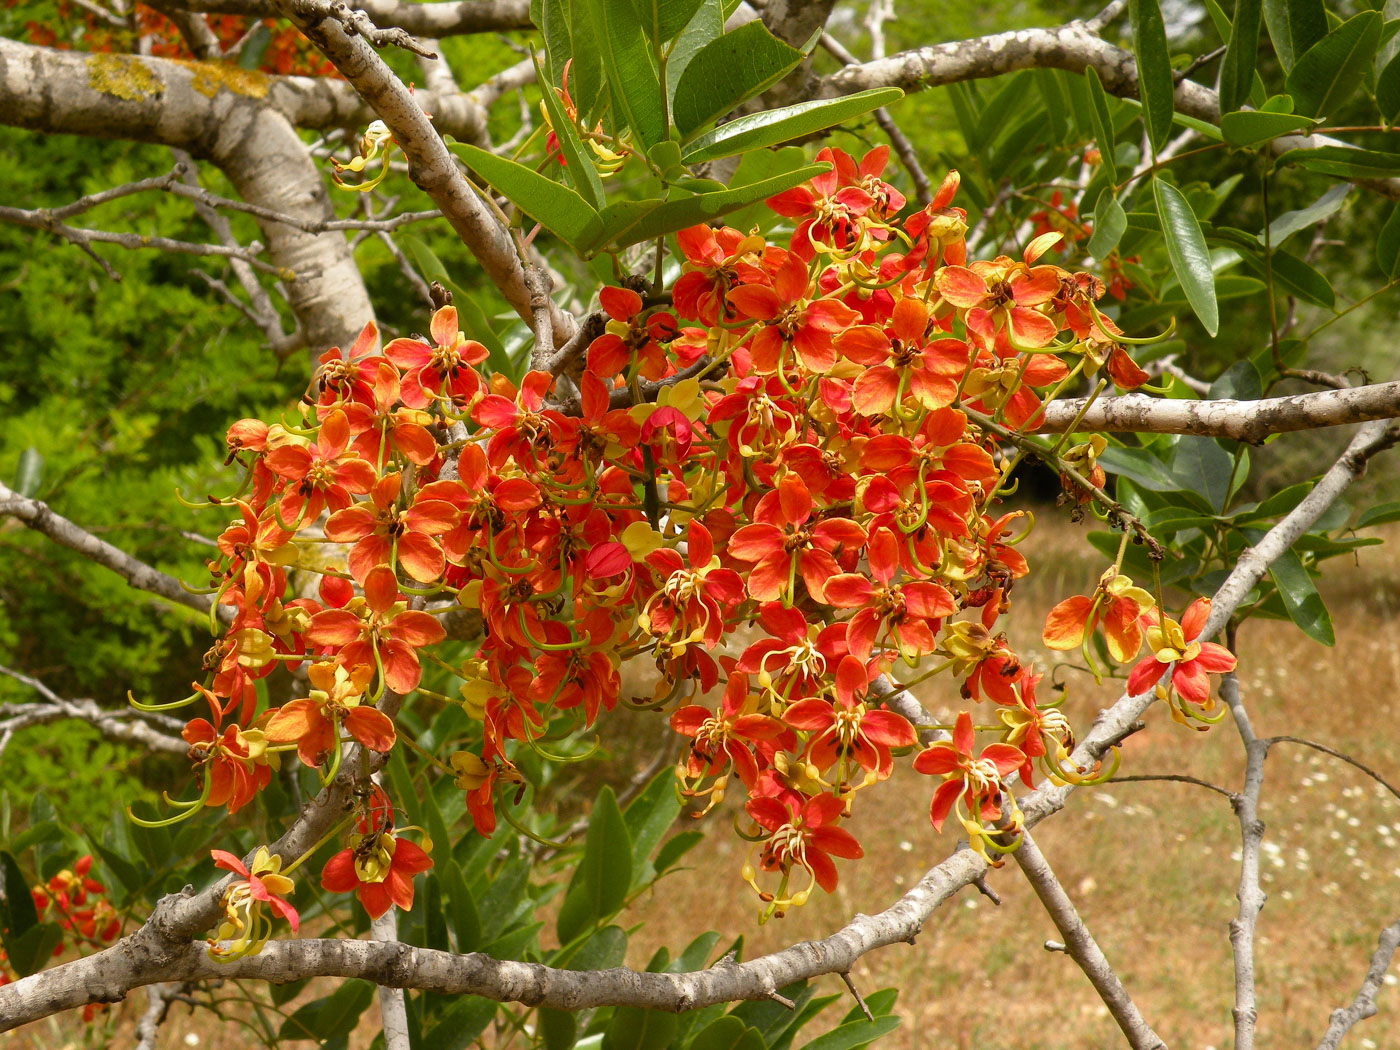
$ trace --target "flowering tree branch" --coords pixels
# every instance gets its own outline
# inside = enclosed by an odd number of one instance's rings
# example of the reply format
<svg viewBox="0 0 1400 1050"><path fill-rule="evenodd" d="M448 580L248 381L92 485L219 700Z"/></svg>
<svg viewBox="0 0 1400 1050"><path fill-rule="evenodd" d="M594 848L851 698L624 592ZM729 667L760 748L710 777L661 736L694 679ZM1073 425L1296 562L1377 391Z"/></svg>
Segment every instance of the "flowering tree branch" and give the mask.
<svg viewBox="0 0 1400 1050"><path fill-rule="evenodd" d="M397 28L417 36L442 37L526 29L531 27L528 0L443 0L439 2L415 3L408 0L358 0L351 8L363 13L378 26ZM175 6L202 13L276 18L281 12L274 0L182 0Z"/></svg>
<svg viewBox="0 0 1400 1050"><path fill-rule="evenodd" d="M459 955L394 942L318 939L270 941L257 955L216 963L196 938L215 923L226 878L205 889L162 898L147 923L111 948L0 987L0 1032L87 1002L117 1002L134 988L164 981L243 977L283 983L314 975L366 978L379 985L407 987L564 1009L623 1004L677 1011L723 1002L768 998L782 985L805 978L848 971L861 956L879 947L913 940L929 917L948 897L985 876L989 863L975 851L961 849L928 871L903 897L877 915L860 915L826 939L804 942L742 964L726 960L705 970L685 974L643 973L623 968L600 971L569 971L531 963L497 960L478 953ZM1364 424L1336 462L1301 502L1242 557L1218 590L1200 640L1216 635L1275 559L1282 555L1364 470L1370 458L1393 443L1384 422ZM358 761L349 762L270 851L285 857L301 856L341 816L353 790ZM1102 711L1069 760L1086 769L1129 731L1156 698L1152 692L1123 697ZM1063 809L1075 785L1042 784L1019 800L1027 829ZM388 693L380 708L395 709L398 697Z"/></svg>

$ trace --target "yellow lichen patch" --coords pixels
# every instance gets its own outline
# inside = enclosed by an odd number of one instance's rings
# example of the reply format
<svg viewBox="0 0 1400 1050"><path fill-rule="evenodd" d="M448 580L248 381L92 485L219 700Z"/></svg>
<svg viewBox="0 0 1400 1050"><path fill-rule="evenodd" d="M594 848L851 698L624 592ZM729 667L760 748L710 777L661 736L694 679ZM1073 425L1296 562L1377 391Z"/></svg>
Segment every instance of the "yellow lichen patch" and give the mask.
<svg viewBox="0 0 1400 1050"><path fill-rule="evenodd" d="M92 89L107 95L127 100L133 100L162 95L164 88L160 80L140 58L134 56L105 53L93 53L88 56L89 82Z"/></svg>
<svg viewBox="0 0 1400 1050"><path fill-rule="evenodd" d="M192 73L191 87L197 92L211 98L215 96L222 87L234 94L259 99L266 96L269 85L269 78L261 72L223 63L187 61L177 61Z"/></svg>

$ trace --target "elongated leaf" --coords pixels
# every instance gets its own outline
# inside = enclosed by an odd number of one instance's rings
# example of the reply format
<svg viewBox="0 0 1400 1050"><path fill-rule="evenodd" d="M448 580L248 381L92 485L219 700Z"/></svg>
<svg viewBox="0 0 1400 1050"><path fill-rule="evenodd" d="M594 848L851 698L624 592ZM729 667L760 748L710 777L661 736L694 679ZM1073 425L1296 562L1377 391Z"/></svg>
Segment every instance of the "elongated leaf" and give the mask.
<svg viewBox="0 0 1400 1050"><path fill-rule="evenodd" d="M601 216L601 224L610 245L617 248L650 240L718 217L797 185L827 170L827 164L807 166L771 179L733 189L680 197L667 201L624 201L606 207Z"/></svg>
<svg viewBox="0 0 1400 1050"><path fill-rule="evenodd" d="M1153 154L1164 146L1171 134L1174 85L1165 28L1158 0L1131 0L1130 11L1134 52L1138 67L1139 93L1144 109L1144 117Z"/></svg>
<svg viewBox="0 0 1400 1050"><path fill-rule="evenodd" d="M904 94L899 88L878 88L834 99L802 103L739 118L695 139L684 149L682 159L687 164L693 164L773 146L823 130L898 100Z"/></svg>
<svg viewBox="0 0 1400 1050"><path fill-rule="evenodd" d="M557 920L557 932L561 943L569 942L598 920L614 913L621 905L631 885L632 863L630 836L611 788L606 786L599 792L590 815L583 856L571 880Z"/></svg>
<svg viewBox="0 0 1400 1050"><path fill-rule="evenodd" d="M1361 514L1355 528L1362 528L1375 525L1385 524L1393 521L1400 520L1400 502L1389 502L1369 508Z"/></svg>
<svg viewBox="0 0 1400 1050"><path fill-rule="evenodd" d="M459 143L451 146L479 176L514 203L525 213L568 244L575 247L597 241L602 229L599 215L578 192L553 181L523 165L468 144Z"/></svg>
<svg viewBox="0 0 1400 1050"><path fill-rule="evenodd" d="M604 193L600 178L572 120L568 116L562 103L554 91L546 89L540 92L569 174L575 188L595 212L603 207ZM537 71L542 67L537 59Z"/></svg>
<svg viewBox="0 0 1400 1050"><path fill-rule="evenodd" d="M468 953L477 950L482 940L481 922L473 895L455 861L449 859L438 864L449 907L449 917L455 942L455 950L459 953Z"/></svg>
<svg viewBox="0 0 1400 1050"><path fill-rule="evenodd" d="M1085 70L1085 78L1088 84L1091 103L1091 116L1095 138L1099 148L1102 166L1110 183L1117 185L1118 177L1114 156L1116 149L1116 142L1109 101L1095 68L1091 66Z"/></svg>
<svg viewBox="0 0 1400 1050"><path fill-rule="evenodd" d="M1344 22L1301 56L1287 77L1286 86L1298 112L1323 118L1333 113L1349 99L1360 85L1370 68L1380 41L1383 19L1379 12L1366 11Z"/></svg>
<svg viewBox="0 0 1400 1050"><path fill-rule="evenodd" d="M607 78L614 116L621 119L633 132L637 142L645 149L668 136L660 79L655 55L646 38L636 9L629 0L575 0L585 6L592 23L593 33Z"/></svg>
<svg viewBox="0 0 1400 1050"><path fill-rule="evenodd" d="M564 67L569 64L569 91L581 117L591 125L605 105L608 97L607 81L600 50L595 41L593 22L585 0L542 0L538 15L532 10L532 18L543 33L549 61L548 65L552 86L563 86Z"/></svg>
<svg viewBox="0 0 1400 1050"><path fill-rule="evenodd" d="M900 1024L901 1019L896 1016L877 1016L873 1021L861 1020L844 1024L804 1045L803 1050L855 1050L892 1031Z"/></svg>
<svg viewBox="0 0 1400 1050"><path fill-rule="evenodd" d="M1279 157L1275 162L1276 167L1298 165L1310 171L1349 179L1366 178L1384 178L1400 173L1400 154L1338 146L1322 146L1311 148L1290 150Z"/></svg>
<svg viewBox="0 0 1400 1050"><path fill-rule="evenodd" d="M1288 211L1271 221L1268 230L1269 242L1276 246L1294 234L1324 221L1341 208L1353 187L1344 183L1333 186L1312 203L1304 208ZM1262 232L1257 236L1260 243L1266 243Z"/></svg>
<svg viewBox="0 0 1400 1050"><path fill-rule="evenodd" d="M1109 472L1128 478L1144 488L1152 491L1167 492L1175 491L1179 486L1177 480L1158 458L1146 449L1126 447L1109 447L1099 456L1099 463Z"/></svg>
<svg viewBox="0 0 1400 1050"><path fill-rule="evenodd" d="M1378 236L1376 247L1376 257L1378 265L1387 278L1394 279L1400 272L1400 205L1396 205L1391 211Z"/></svg>
<svg viewBox="0 0 1400 1050"><path fill-rule="evenodd" d="M1262 10L1261 0L1236 0L1233 20L1220 74L1219 97L1221 113L1227 115L1237 110L1248 100L1254 79Z"/></svg>
<svg viewBox="0 0 1400 1050"><path fill-rule="evenodd" d="M1269 574L1276 587L1290 618L1306 635L1329 647L1336 641L1330 616L1311 576L1296 553L1289 549L1269 566Z"/></svg>
<svg viewBox="0 0 1400 1050"><path fill-rule="evenodd" d="M465 1050L486 1030L500 1005L491 1000L475 996L462 996L455 1001L442 1013L440 1021L426 1034L421 1044L422 1050Z"/></svg>
<svg viewBox="0 0 1400 1050"><path fill-rule="evenodd" d="M674 1014L634 1007L618 1007L603 1036L602 1050L661 1050L669 1045L678 1027L678 1020Z"/></svg>
<svg viewBox="0 0 1400 1050"><path fill-rule="evenodd" d="M1200 225L1185 196L1174 186L1160 179L1153 179L1154 199L1173 270L1194 312L1208 333L1213 337L1219 329L1219 315L1211 263Z"/></svg>
<svg viewBox="0 0 1400 1050"><path fill-rule="evenodd" d="M1274 282L1288 294L1331 310L1335 305L1335 295L1331 285L1323 274L1300 258L1285 251L1275 250L1270 257ZM1243 259L1250 268L1262 276L1266 273L1262 259L1244 254Z"/></svg>
<svg viewBox="0 0 1400 1050"><path fill-rule="evenodd" d="M352 978L344 982L330 995L305 1004L284 1020L279 1031L279 1040L313 1039L322 1042L348 1034L358 1022L359 1016L371 1004L376 986L367 981Z"/></svg>
<svg viewBox="0 0 1400 1050"><path fill-rule="evenodd" d="M640 872L650 859L652 853L680 814L681 805L674 788L674 776L670 770L664 770L628 805L623 815L632 843L634 872Z"/></svg>
<svg viewBox="0 0 1400 1050"><path fill-rule="evenodd" d="M1221 121L1221 130L1226 142L1234 146L1245 148L1266 142L1280 136L1299 132L1316 124L1315 118L1300 115L1254 111L1239 111L1226 114Z"/></svg>
<svg viewBox="0 0 1400 1050"><path fill-rule="evenodd" d="M679 34L700 7L702 0L630 0L645 34L655 48L666 44Z"/></svg>
<svg viewBox="0 0 1400 1050"><path fill-rule="evenodd" d="M1396 52L1385 64L1377 76L1375 92L1376 101L1381 113L1387 121L1393 123L1400 114L1400 52Z"/></svg>
<svg viewBox="0 0 1400 1050"><path fill-rule="evenodd" d="M1087 246L1089 252L1095 259L1103 259L1116 247L1127 227L1126 213L1110 188L1106 188L1100 196L1094 211L1094 229Z"/></svg>
<svg viewBox="0 0 1400 1050"><path fill-rule="evenodd" d="M723 34L723 12L720 0L704 0L672 46L666 62L666 87L668 107L673 105L676 90L680 77L695 55L708 44Z"/></svg>
<svg viewBox="0 0 1400 1050"><path fill-rule="evenodd" d="M1328 34L1328 23L1323 0L1264 0L1264 18L1281 64L1286 71L1292 69L1296 60L1318 41Z"/></svg>
<svg viewBox="0 0 1400 1050"><path fill-rule="evenodd" d="M1179 439L1171 463L1171 473L1182 489L1204 495L1216 513L1222 512L1229 495L1230 480L1234 470L1233 457L1212 438L1186 434Z"/></svg>
<svg viewBox="0 0 1400 1050"><path fill-rule="evenodd" d="M44 459L35 446L28 446L21 452L13 486L14 491L21 496L29 497L37 494L42 480Z"/></svg>
<svg viewBox="0 0 1400 1050"><path fill-rule="evenodd" d="M707 125L730 111L741 102L765 90L801 62L803 54L772 35L760 20L754 20L712 41L695 54L677 84L672 112L673 122L683 142Z"/></svg>
<svg viewBox="0 0 1400 1050"><path fill-rule="evenodd" d="M0 887L4 893L4 900L0 902L0 930L4 931L6 944L12 938L17 938L38 924L38 915L29 887L17 862L9 851L0 852Z"/></svg>

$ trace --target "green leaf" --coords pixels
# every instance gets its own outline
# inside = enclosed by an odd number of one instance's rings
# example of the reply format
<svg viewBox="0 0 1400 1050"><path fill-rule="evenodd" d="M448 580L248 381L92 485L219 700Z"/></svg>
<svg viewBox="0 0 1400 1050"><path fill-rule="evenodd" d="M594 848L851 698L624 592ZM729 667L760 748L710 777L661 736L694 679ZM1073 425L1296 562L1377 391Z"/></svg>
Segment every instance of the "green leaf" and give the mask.
<svg viewBox="0 0 1400 1050"><path fill-rule="evenodd" d="M464 996L455 1000L443 1013L437 1024L428 1032L419 1046L421 1050L464 1050L481 1036L495 1016L501 1005L494 1001L475 996Z"/></svg>
<svg viewBox="0 0 1400 1050"><path fill-rule="evenodd" d="M802 61L803 54L772 35L760 20L754 20L710 42L693 57L678 82L672 112L673 122L684 143L696 132L730 111L741 102L758 94L779 80Z"/></svg>
<svg viewBox="0 0 1400 1050"><path fill-rule="evenodd" d="M1091 116L1095 139L1099 148L1102 166L1110 183L1116 185L1119 179L1115 162L1116 143L1109 100L1095 68L1091 66L1085 69L1085 78L1088 84L1091 103Z"/></svg>
<svg viewBox="0 0 1400 1050"><path fill-rule="evenodd" d="M1323 0L1264 0L1264 18L1278 58L1285 71L1292 69L1296 60L1328 33L1328 23Z"/></svg>
<svg viewBox="0 0 1400 1050"><path fill-rule="evenodd" d="M683 831L674 836L665 843L658 852L654 861L654 868L659 873L665 872L677 863L688 852L703 840L703 833L696 831Z"/></svg>
<svg viewBox="0 0 1400 1050"><path fill-rule="evenodd" d="M543 0L539 14L534 13L532 3L532 18L542 31L548 55L552 86L562 86L564 66L569 62L569 91L581 118L592 126L592 121L604 106L608 96L607 77L603 64L601 52L595 41L593 22L585 0Z"/></svg>
<svg viewBox="0 0 1400 1050"><path fill-rule="evenodd" d="M1183 489L1204 495L1216 513L1222 512L1228 499L1231 476L1234 470L1233 457L1212 438L1186 434L1178 440L1171 464L1172 475Z"/></svg>
<svg viewBox="0 0 1400 1050"><path fill-rule="evenodd" d="M740 1019L732 1014L727 1014L718 1018L695 1035L689 1044L687 1050L764 1050L765 1042L761 1034L758 1030L747 1025Z"/></svg>
<svg viewBox="0 0 1400 1050"><path fill-rule="evenodd" d="M19 937L38 924L38 917L28 883L13 855L6 850L0 853L0 889L3 889L4 899L0 904L0 931L4 934L6 945L11 937Z"/></svg>
<svg viewBox="0 0 1400 1050"><path fill-rule="evenodd" d="M633 1007L617 1007L604 1035L601 1046L603 1050L661 1050L669 1045L677 1029L678 1021L675 1014Z"/></svg>
<svg viewBox="0 0 1400 1050"><path fill-rule="evenodd" d="M1388 123L1393 123L1400 114L1400 52L1396 52L1385 64L1377 76L1375 91L1375 98L1381 113Z"/></svg>
<svg viewBox="0 0 1400 1050"><path fill-rule="evenodd" d="M1355 527L1359 529L1370 526L1378 525L1400 520L1400 502L1389 502L1369 508L1361 514Z"/></svg>
<svg viewBox="0 0 1400 1050"><path fill-rule="evenodd" d="M1134 53L1137 61L1139 81L1139 93L1144 109L1144 118L1153 154L1162 148L1170 138L1174 105L1174 82L1164 24L1158 0L1131 0L1130 11ZM1252 0L1257 10L1258 0Z"/></svg>
<svg viewBox="0 0 1400 1050"><path fill-rule="evenodd" d="M1400 205L1393 207L1378 235L1376 247L1376 256L1377 264L1388 279L1393 279L1400 274Z"/></svg>
<svg viewBox="0 0 1400 1050"><path fill-rule="evenodd" d="M1279 157L1275 162L1276 168L1295 164L1317 173L1331 175L1347 179L1386 178L1400 173L1400 154L1338 146L1322 146L1311 148L1290 150Z"/></svg>
<svg viewBox="0 0 1400 1050"><path fill-rule="evenodd" d="M703 222L707 222L792 187L828 170L827 164L808 166L765 181L722 191L682 196L672 200L621 201L606 207L599 218L608 243L615 249L650 240ZM583 248L602 246L596 243Z"/></svg>
<svg viewBox="0 0 1400 1050"><path fill-rule="evenodd" d="M1269 256L1274 282L1288 294L1328 309L1335 308L1335 297L1331 284L1322 273L1296 256L1284 251L1276 250ZM1261 276L1267 274L1263 260L1246 254L1243 259L1248 266Z"/></svg>
<svg viewBox="0 0 1400 1050"><path fill-rule="evenodd" d="M1219 327L1219 315L1210 256L1198 221L1188 201L1178 188L1162 180L1153 178L1154 199L1172 267L1191 307L1209 335L1215 336Z"/></svg>
<svg viewBox="0 0 1400 1050"><path fill-rule="evenodd" d="M738 118L692 141L684 150L683 159L688 165L748 152L810 135L898 100L904 94L899 88L877 88L834 99L807 102Z"/></svg>
<svg viewBox="0 0 1400 1050"><path fill-rule="evenodd" d="M283 1021L278 1036L279 1040L313 1039L323 1042L347 1035L355 1028L361 1014L370 1006L376 987L366 980L351 979L342 984L330 995L303 1005Z"/></svg>
<svg viewBox="0 0 1400 1050"><path fill-rule="evenodd" d="M623 815L632 843L632 862L634 872L640 872L648 862L652 853L680 814L682 806L676 794L674 773L667 768L652 779L648 785L628 806Z"/></svg>
<svg viewBox="0 0 1400 1050"><path fill-rule="evenodd" d="M604 193L601 180L578 133L577 127L569 118L560 99L553 90L543 89L541 95L564 160L566 169L577 191L595 212L603 207ZM537 58L536 65L540 83L544 82L542 74L538 72L541 65Z"/></svg>
<svg viewBox="0 0 1400 1050"><path fill-rule="evenodd" d="M855 1050L892 1031L900 1024L900 1018L896 1016L880 1016L871 1021L864 1020L843 1024L829 1032L805 1044L800 1050Z"/></svg>
<svg viewBox="0 0 1400 1050"><path fill-rule="evenodd" d="M1333 186L1311 204L1303 208L1286 212L1271 221L1268 228L1268 242L1275 246L1282 244L1286 239L1296 233L1313 226L1327 219L1342 207L1353 187L1345 183ZM1265 244L1265 236L1262 231L1257 237L1260 244Z"/></svg>
<svg viewBox="0 0 1400 1050"><path fill-rule="evenodd" d="M35 446L28 446L20 454L14 482L12 488L19 496L32 497L38 492L42 480L44 459Z"/></svg>
<svg viewBox="0 0 1400 1050"><path fill-rule="evenodd" d="M1254 79L1262 11L1261 0L1236 0L1234 17L1219 77L1219 99L1221 112L1227 116L1238 110L1248 100Z"/></svg>
<svg viewBox="0 0 1400 1050"><path fill-rule="evenodd" d="M1127 216L1110 188L1106 188L1100 195L1094 211L1093 232L1088 242L1087 249L1090 255L1097 259L1103 259L1117 246L1127 228Z"/></svg>
<svg viewBox="0 0 1400 1050"><path fill-rule="evenodd" d="M1352 96L1369 71L1380 41L1383 20L1380 12L1366 11L1349 19L1311 47L1297 62L1288 75L1286 85L1288 93L1293 96L1297 112L1320 117L1331 115Z"/></svg>
<svg viewBox="0 0 1400 1050"><path fill-rule="evenodd" d="M56 923L42 923L28 929L18 936L6 934L3 941L10 965L21 978L38 972L52 959L53 951L63 942L63 929Z"/></svg>
<svg viewBox="0 0 1400 1050"><path fill-rule="evenodd" d="M666 87L668 107L673 104L676 90L680 77L696 54L712 41L722 36L724 18L720 0L704 0L671 48L666 65Z"/></svg>
<svg viewBox="0 0 1400 1050"><path fill-rule="evenodd" d="M1336 642L1331 619L1311 576L1297 554L1290 550L1285 552L1270 565L1269 574L1277 588L1290 618L1308 636L1329 647Z"/></svg>
<svg viewBox="0 0 1400 1050"><path fill-rule="evenodd" d="M654 54L645 37L636 8L630 0L576 0L586 6L607 79L614 113L633 131L638 144L644 149L668 136L660 79Z"/></svg>
<svg viewBox="0 0 1400 1050"><path fill-rule="evenodd" d="M1245 148L1261 144L1283 135L1293 134L1315 125L1317 121L1311 117L1290 114L1253 111L1228 112L1221 120L1221 130L1226 142L1233 146Z"/></svg>
<svg viewBox="0 0 1400 1050"><path fill-rule="evenodd" d="M577 1041L577 1022L573 1012L544 1008L540 1008L537 1013L539 1027L544 1039L545 1050L571 1050Z"/></svg>
<svg viewBox="0 0 1400 1050"><path fill-rule="evenodd" d="M1127 447L1108 447L1099 457L1099 463L1107 471L1130 479L1148 490L1160 492L1172 492L1178 488L1178 482L1160 459L1147 449Z"/></svg>
<svg viewBox="0 0 1400 1050"><path fill-rule="evenodd" d="M595 242L602 235L602 224L598 214L578 192L553 181L525 166L469 144L457 143L451 148L460 154L471 169L528 215L577 251L579 246Z"/></svg>
<svg viewBox="0 0 1400 1050"><path fill-rule="evenodd" d="M482 935L481 921L477 909L475 900L457 864L451 858L439 863L438 868L448 900L450 920L455 941L455 948L458 953L474 952L480 946Z"/></svg>
<svg viewBox="0 0 1400 1050"><path fill-rule="evenodd" d="M644 33L656 48L668 43L682 31L701 5L701 0L632 0L633 6Z"/></svg>
<svg viewBox="0 0 1400 1050"><path fill-rule="evenodd" d="M561 943L568 943L597 921L615 913L621 906L631 885L632 859L630 836L611 788L605 785L598 794L591 813L582 856L571 880L557 920L557 933Z"/></svg>

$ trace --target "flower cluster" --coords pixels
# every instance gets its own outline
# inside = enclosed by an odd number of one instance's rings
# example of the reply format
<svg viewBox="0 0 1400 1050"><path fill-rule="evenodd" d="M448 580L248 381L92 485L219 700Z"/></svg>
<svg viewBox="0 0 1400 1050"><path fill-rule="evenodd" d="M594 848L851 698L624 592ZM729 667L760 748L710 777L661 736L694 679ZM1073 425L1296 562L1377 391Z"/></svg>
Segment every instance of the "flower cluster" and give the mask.
<svg viewBox="0 0 1400 1050"><path fill-rule="evenodd" d="M441 617L462 607L479 612L485 635L473 657L454 665L461 699L420 691L431 702L459 702L476 729L447 759L480 834L495 829L497 793L522 780L510 757L569 717L582 729L622 702L672 708L671 725L690 742L677 770L683 792L705 810L736 786L745 794L758 856L744 870L772 915L837 882L833 858L859 858L862 848L844 826L859 792L890 777L896 758L919 750L918 726L891 705L891 676L929 663L959 680L963 699L999 709L991 727L961 713L912 763L937 781L930 814L935 827L955 812L980 851L1014 844L1017 812L1000 787L1007 773L1087 780L1102 770L1071 765L1072 731L1060 711L1035 699L1036 673L1017 656L1001 627L1014 582L1030 570L1016 547L1021 516L1001 509L1012 461L1005 442L1034 427L1045 400L1100 365L1121 386L1141 381L1113 326L1095 309L1103 282L1043 261L1061 234L1039 235L1016 257L968 260L955 172L920 210L881 178L887 149L857 161L834 149L819 154L831 170L768 202L796 226L785 245L734 229L696 226L677 236L684 267L669 299L618 286L600 294L606 328L576 360L512 379L479 371L488 350L461 332L452 306L436 310L427 337L393 339L381 350L372 324L348 351L324 354L299 418L275 424L243 419L228 432L229 452L248 472L211 568L218 604L233 613L196 689L212 711L185 731L204 791L195 805L241 807L263 787L283 751L330 778L348 741L382 753L399 740L385 702L419 690L425 651L446 636ZM321 877L326 889L356 892L372 914L411 901L413 875L432 861L392 830L392 805L378 798ZM277 667L309 664L309 695L260 711L258 682ZM649 697L623 696L621 663L646 655L660 684ZM1179 631L1164 623L1160 660Z"/></svg>

